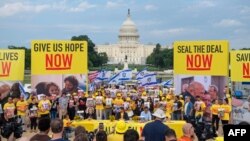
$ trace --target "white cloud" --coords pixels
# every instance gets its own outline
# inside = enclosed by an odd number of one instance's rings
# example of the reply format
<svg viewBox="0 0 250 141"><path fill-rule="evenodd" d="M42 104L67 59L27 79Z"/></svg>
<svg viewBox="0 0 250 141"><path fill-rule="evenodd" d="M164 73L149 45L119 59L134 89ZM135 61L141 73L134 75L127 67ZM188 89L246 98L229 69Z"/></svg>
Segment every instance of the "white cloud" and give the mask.
<svg viewBox="0 0 250 141"><path fill-rule="evenodd" d="M201 8L208 7L215 7L216 5L214 1L208 0L203 0L205 1L200 1L197 6Z"/></svg>
<svg viewBox="0 0 250 141"><path fill-rule="evenodd" d="M207 0L201 0L203 1L198 1L198 2L193 4L189 6L187 6L186 10L194 10L206 8L211 8L216 6L216 5L215 1Z"/></svg>
<svg viewBox="0 0 250 141"><path fill-rule="evenodd" d="M174 28L162 30L155 30L151 31L152 34L158 36L169 36L184 35L198 32L199 31L198 29L186 28L181 27L179 28Z"/></svg>
<svg viewBox="0 0 250 141"><path fill-rule="evenodd" d="M0 6L0 17L5 17L14 15L18 13L25 12L36 12L36 13L40 12L49 8L50 6L46 4L39 5L35 5L27 4L19 2L15 2L17 3L8 3L4 4L1 8Z"/></svg>
<svg viewBox="0 0 250 141"><path fill-rule="evenodd" d="M215 26L224 27L230 27L239 26L243 25L240 21L232 19L223 19L217 23L215 23Z"/></svg>
<svg viewBox="0 0 250 141"><path fill-rule="evenodd" d="M85 2L81 2L77 7L68 8L70 9L67 11L74 12L81 12L86 10L92 8L96 7L96 5L88 3L87 1L83 1Z"/></svg>
<svg viewBox="0 0 250 141"><path fill-rule="evenodd" d="M156 20L158 21L154 20L142 20L138 21L137 19L136 24L138 27L147 26L154 26L162 24L162 21Z"/></svg>
<svg viewBox="0 0 250 141"><path fill-rule="evenodd" d="M249 6L246 6L242 7L242 9L240 11L241 14L250 14L250 7Z"/></svg>
<svg viewBox="0 0 250 141"><path fill-rule="evenodd" d="M122 4L121 2L117 2L107 1L106 6L108 8L117 8L123 5Z"/></svg>
<svg viewBox="0 0 250 141"><path fill-rule="evenodd" d="M144 9L148 11L157 10L159 8L154 5L150 4L147 5L146 6L145 4Z"/></svg>

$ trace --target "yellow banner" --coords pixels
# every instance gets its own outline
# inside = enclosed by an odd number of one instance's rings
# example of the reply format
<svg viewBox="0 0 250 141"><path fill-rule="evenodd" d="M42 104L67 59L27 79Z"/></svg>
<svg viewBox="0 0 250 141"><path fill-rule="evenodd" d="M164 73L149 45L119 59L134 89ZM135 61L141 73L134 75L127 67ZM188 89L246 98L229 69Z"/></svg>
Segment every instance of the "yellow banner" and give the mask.
<svg viewBox="0 0 250 141"><path fill-rule="evenodd" d="M13 81L20 80L21 82L24 78L24 64L25 52L24 50L20 50L8 49L10 50L5 49L1 49L0 52L0 80L4 80Z"/></svg>
<svg viewBox="0 0 250 141"><path fill-rule="evenodd" d="M31 65L32 75L49 74L76 74L87 73L88 67L87 69L88 64L87 57L87 42L85 41L74 41L52 40L35 40L33 41L32 42L31 54L32 61Z"/></svg>
<svg viewBox="0 0 250 141"><path fill-rule="evenodd" d="M244 81L249 82L250 80L250 51L245 51L240 50L236 51L231 51L230 54L231 70L231 81L240 81L240 82Z"/></svg>
<svg viewBox="0 0 250 141"><path fill-rule="evenodd" d="M223 40L215 41L178 41L174 43L174 73L177 74L201 75L213 75L224 76L228 76L228 55L229 45L228 41Z"/></svg>

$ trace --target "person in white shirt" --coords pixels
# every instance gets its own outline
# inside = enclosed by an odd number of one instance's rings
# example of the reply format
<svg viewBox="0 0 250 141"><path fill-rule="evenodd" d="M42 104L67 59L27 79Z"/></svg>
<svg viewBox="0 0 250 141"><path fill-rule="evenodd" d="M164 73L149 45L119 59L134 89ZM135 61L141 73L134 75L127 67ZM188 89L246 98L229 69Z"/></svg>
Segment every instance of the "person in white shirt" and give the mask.
<svg viewBox="0 0 250 141"><path fill-rule="evenodd" d="M144 111L141 112L140 116L142 120L142 121L146 121L144 122L152 120L151 112L150 112L148 107L146 107L148 106L144 107Z"/></svg>

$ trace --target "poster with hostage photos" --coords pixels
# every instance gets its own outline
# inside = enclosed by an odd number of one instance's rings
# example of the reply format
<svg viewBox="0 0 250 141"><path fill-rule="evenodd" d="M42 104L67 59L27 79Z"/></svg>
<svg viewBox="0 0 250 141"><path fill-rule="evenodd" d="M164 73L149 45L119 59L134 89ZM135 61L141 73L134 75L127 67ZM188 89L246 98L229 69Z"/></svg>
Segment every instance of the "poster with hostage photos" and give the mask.
<svg viewBox="0 0 250 141"><path fill-rule="evenodd" d="M3 108L5 103L7 103L8 99L8 97L12 97L15 103L16 102L18 98L19 100L21 94L19 88L19 83L21 83L24 79L24 62L25 52L24 50L4 49L0 49L0 113L3 113ZM9 112L10 115L13 111L10 107ZM29 97L28 96L25 95L25 98Z"/></svg>
<svg viewBox="0 0 250 141"><path fill-rule="evenodd" d="M209 41L178 41L174 43L174 95L182 95L184 99L189 96L196 112L196 115L200 114L203 119L211 121L211 112L210 108L215 101L221 99L223 103L226 94L225 88L228 86L228 77L229 55L229 45L228 41L222 40L213 40ZM221 110L221 114L223 114L224 110Z"/></svg>
<svg viewBox="0 0 250 141"><path fill-rule="evenodd" d="M54 98L59 97L63 94L70 96L74 94L73 98L77 98L78 94L82 91L86 92L87 80L87 69L88 71L87 64L87 41L77 41L55 40L34 40L31 44L31 58L32 60L31 65L31 69L32 79L31 77L32 89L38 94L44 94L47 96Z"/></svg>
<svg viewBox="0 0 250 141"><path fill-rule="evenodd" d="M38 96L38 99L40 94L44 94L47 96L51 97L52 99L54 98L61 97L62 93L63 93L69 96L68 94L72 95L74 99L75 98L80 97L82 92L86 92L86 75L84 74L81 74L77 75L41 75L33 75L31 79L32 85L32 90L36 92Z"/></svg>
<svg viewBox="0 0 250 141"><path fill-rule="evenodd" d="M234 50L230 52L231 72L231 92L233 97L232 100L233 111L232 112L233 120L234 124L237 124L244 121L250 123L250 74L250 51L246 50Z"/></svg>

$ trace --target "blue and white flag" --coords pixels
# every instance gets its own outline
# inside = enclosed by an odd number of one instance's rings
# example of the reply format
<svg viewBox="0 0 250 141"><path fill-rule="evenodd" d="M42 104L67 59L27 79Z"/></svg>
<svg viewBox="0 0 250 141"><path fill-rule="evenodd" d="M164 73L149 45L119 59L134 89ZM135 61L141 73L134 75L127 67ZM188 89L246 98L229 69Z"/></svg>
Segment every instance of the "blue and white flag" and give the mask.
<svg viewBox="0 0 250 141"><path fill-rule="evenodd" d="M24 88L21 82L19 80L18 84L19 82L19 89L22 96L24 96L24 99L28 99L29 95L25 92Z"/></svg>
<svg viewBox="0 0 250 141"><path fill-rule="evenodd" d="M140 85L143 86L149 86L156 85L157 84L156 73L152 73L145 75L142 79L138 80Z"/></svg>
<svg viewBox="0 0 250 141"><path fill-rule="evenodd" d="M128 69L129 70L123 70L120 72L119 73L119 80L123 81L127 80L131 80L132 78L132 70Z"/></svg>
<svg viewBox="0 0 250 141"><path fill-rule="evenodd" d="M144 68L144 69L137 73L136 76L136 80L140 80L140 79L144 78L144 77L147 73L147 68Z"/></svg>
<svg viewBox="0 0 250 141"><path fill-rule="evenodd" d="M92 91L90 92L94 91L95 87L94 89L94 82L93 82L89 84L89 91Z"/></svg>
<svg viewBox="0 0 250 141"><path fill-rule="evenodd" d="M110 78L111 74L111 71L101 70L98 74L98 75L96 79L102 81L106 81Z"/></svg>
<svg viewBox="0 0 250 141"><path fill-rule="evenodd" d="M173 80L171 79L168 80L163 82L160 84L167 87L172 87L173 85Z"/></svg>
<svg viewBox="0 0 250 141"><path fill-rule="evenodd" d="M119 79L120 73L115 74L114 77L113 75L109 81L109 84L117 84L121 82Z"/></svg>

